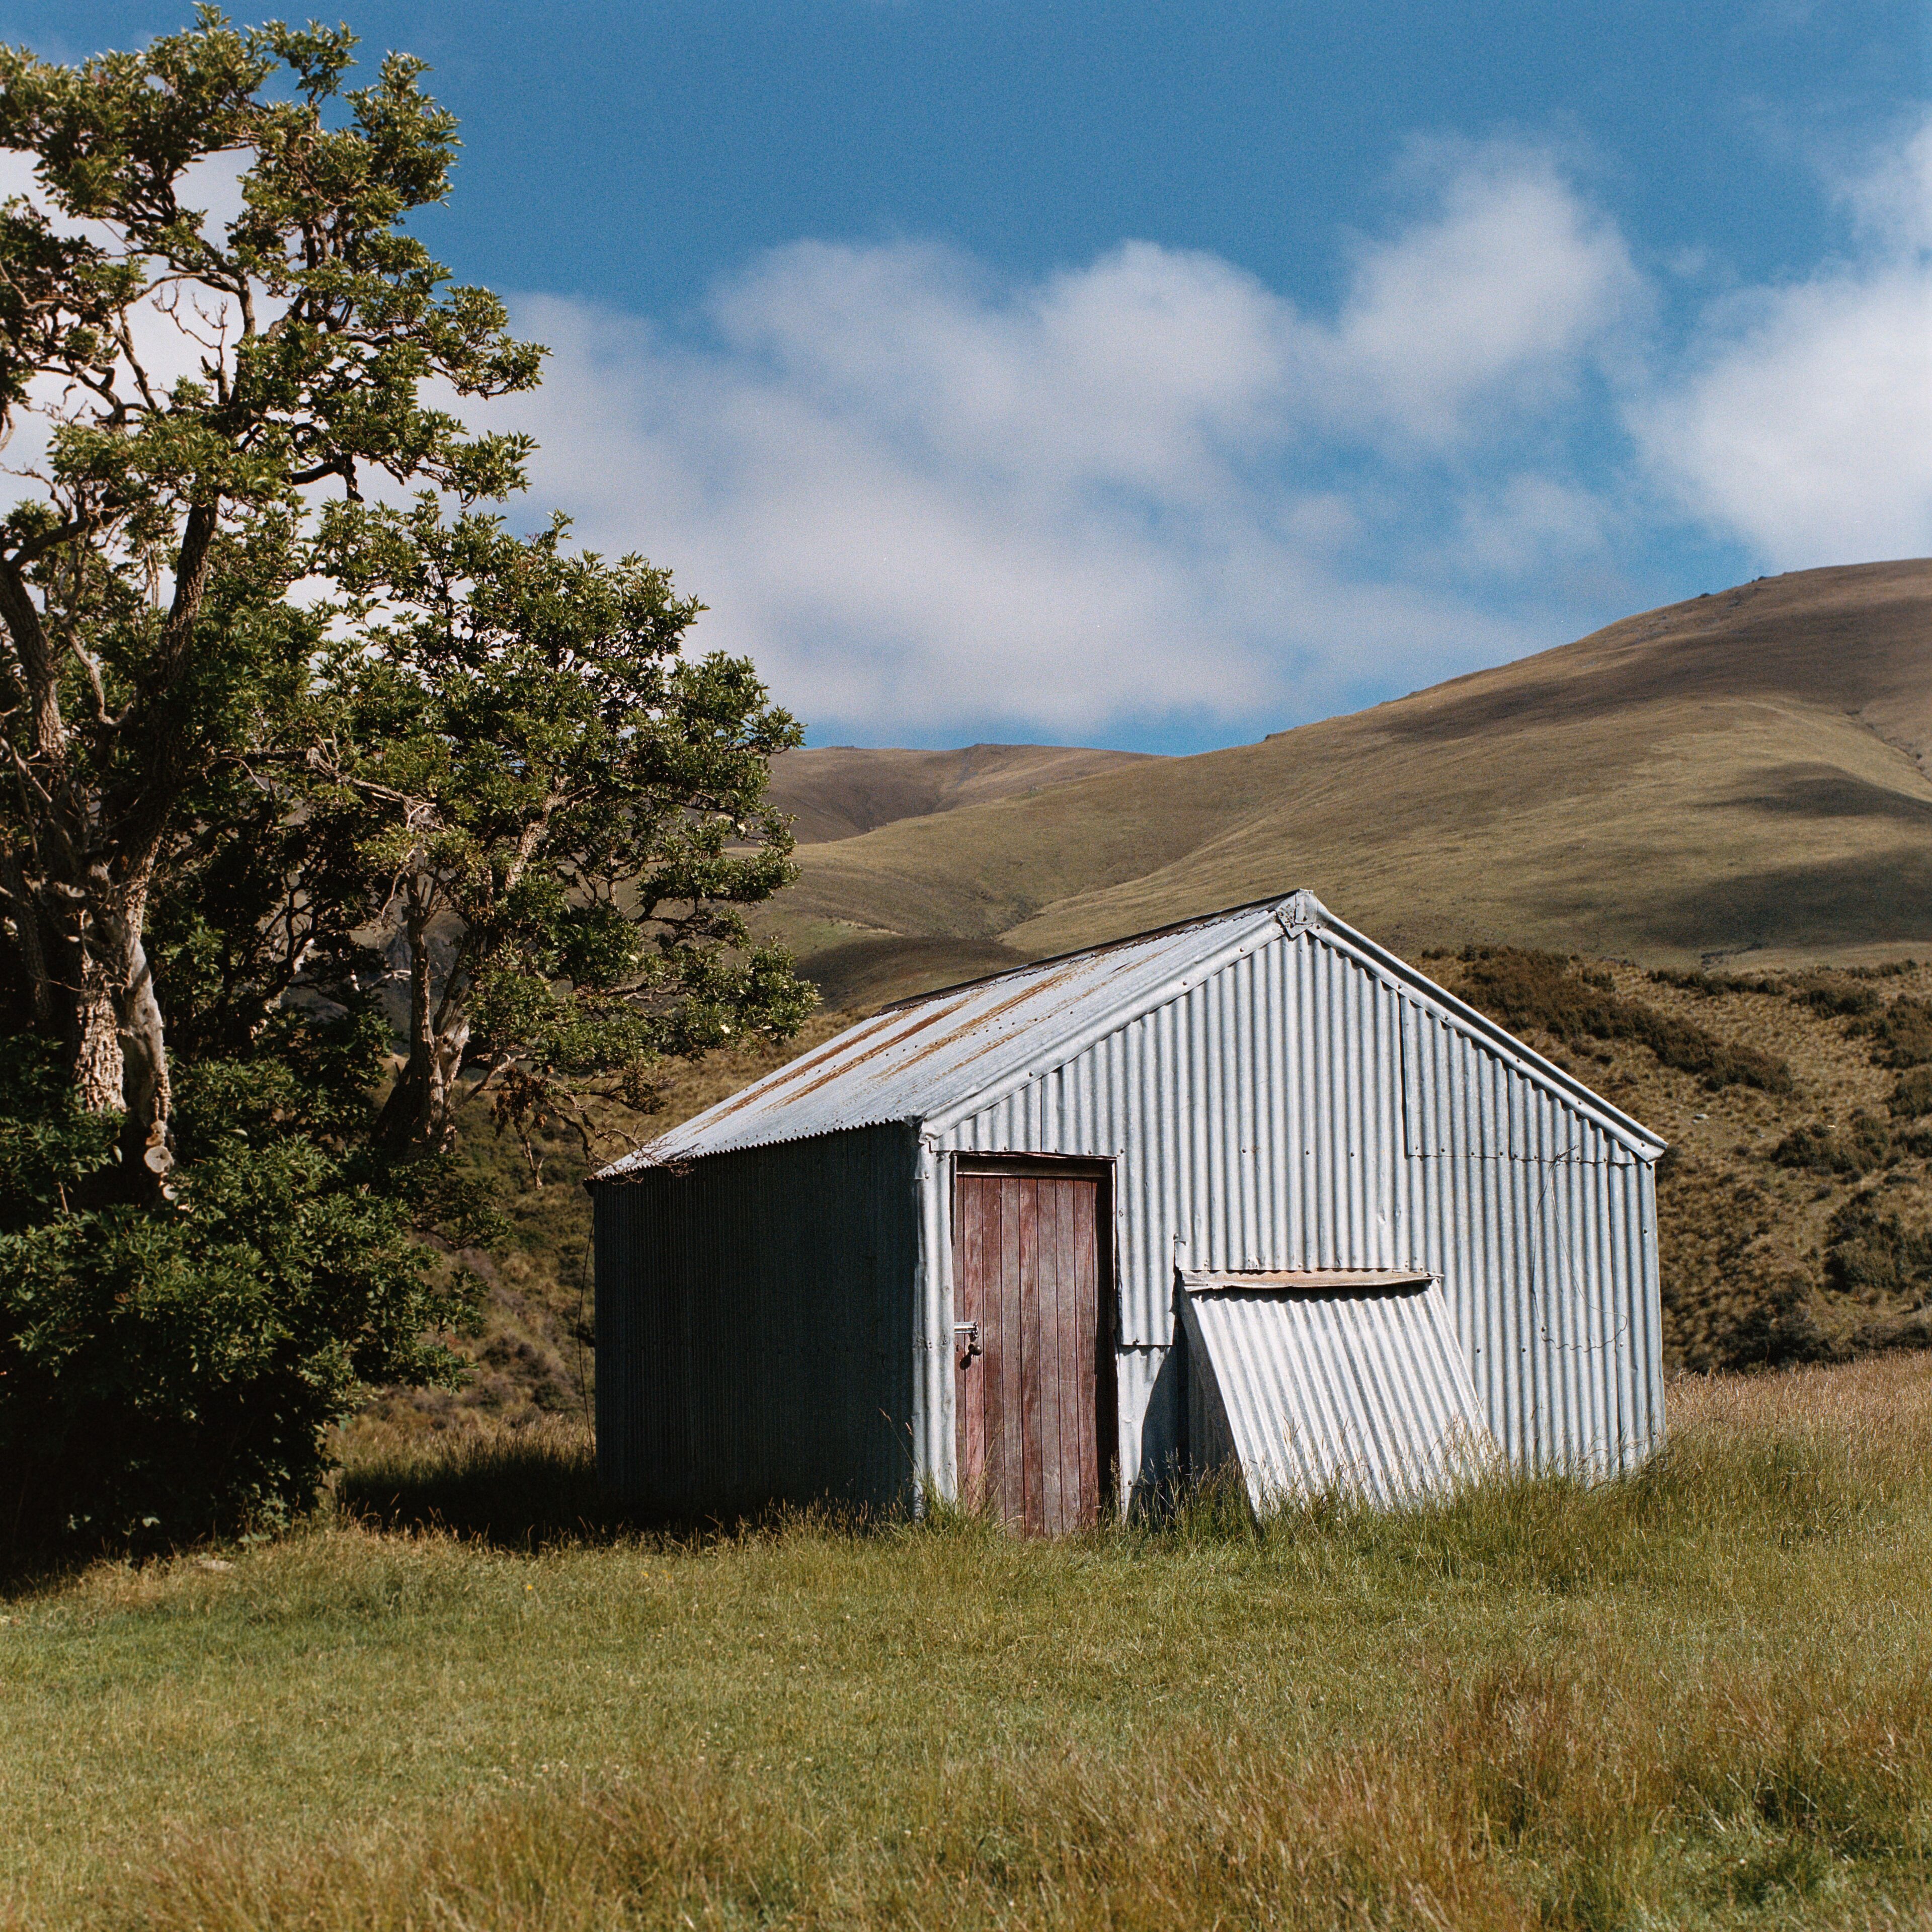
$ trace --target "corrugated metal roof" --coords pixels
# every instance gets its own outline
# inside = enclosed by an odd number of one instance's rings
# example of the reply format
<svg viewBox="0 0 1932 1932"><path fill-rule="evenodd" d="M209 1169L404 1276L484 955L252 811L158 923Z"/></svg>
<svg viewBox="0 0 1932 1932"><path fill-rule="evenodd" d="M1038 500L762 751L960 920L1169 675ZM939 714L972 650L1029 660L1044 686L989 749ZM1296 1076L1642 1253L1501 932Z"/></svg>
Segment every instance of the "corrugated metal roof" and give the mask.
<svg viewBox="0 0 1932 1932"><path fill-rule="evenodd" d="M1366 1272L1353 1279L1330 1270L1303 1276L1230 1275L1190 1280L1182 1303L1190 1343L1214 1386L1212 1441L1202 1445L1210 1460L1232 1456L1255 1508L1340 1488L1387 1504L1441 1490L1479 1471L1496 1453L1441 1288L1426 1276L1398 1283Z"/></svg>
<svg viewBox="0 0 1932 1932"><path fill-rule="evenodd" d="M1640 1154L1654 1158L1664 1143L1477 1013L1339 921L1305 890L926 995L882 1011L602 1171L598 1180L621 1180L628 1172L718 1153L898 1121L916 1121L939 1130L1051 1069L1132 1017L1157 1006L1282 933L1318 932L1347 947L1365 964L1500 1047L1532 1078L1562 1091Z"/></svg>
<svg viewBox="0 0 1932 1932"><path fill-rule="evenodd" d="M1139 1009L1242 949L1280 933L1272 903L1020 969L888 1009L701 1114L608 1169L602 1178L619 1178L628 1169L736 1148L903 1120L925 1120L1041 1070L1094 1024Z"/></svg>

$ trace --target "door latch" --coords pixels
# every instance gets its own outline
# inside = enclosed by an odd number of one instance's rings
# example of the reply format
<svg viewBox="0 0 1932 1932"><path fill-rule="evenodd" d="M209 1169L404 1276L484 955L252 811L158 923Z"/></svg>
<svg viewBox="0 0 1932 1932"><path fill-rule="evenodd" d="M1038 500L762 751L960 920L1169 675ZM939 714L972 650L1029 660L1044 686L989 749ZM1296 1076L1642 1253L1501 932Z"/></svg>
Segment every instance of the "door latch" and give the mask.
<svg viewBox="0 0 1932 1932"><path fill-rule="evenodd" d="M968 1366L974 1359L983 1354L977 1322L956 1322L952 1326L955 1337L956 1366L962 1368Z"/></svg>

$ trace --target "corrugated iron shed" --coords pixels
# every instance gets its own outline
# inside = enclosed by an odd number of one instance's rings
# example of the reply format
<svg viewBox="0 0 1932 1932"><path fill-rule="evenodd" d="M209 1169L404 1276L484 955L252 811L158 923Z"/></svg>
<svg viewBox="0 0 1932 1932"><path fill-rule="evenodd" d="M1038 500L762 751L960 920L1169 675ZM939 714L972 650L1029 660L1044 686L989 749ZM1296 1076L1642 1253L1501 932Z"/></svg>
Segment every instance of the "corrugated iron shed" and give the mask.
<svg viewBox="0 0 1932 1932"><path fill-rule="evenodd" d="M1118 1435L1112 1458L1124 1488L1162 1472L1185 1439L1177 1286L1186 1271L1406 1270L1430 1276L1484 1426L1512 1465L1600 1474L1634 1466L1660 1440L1664 1424L1653 1166L1664 1142L1300 892L907 1001L860 1024L674 1130L597 1177L600 1412L632 1435L682 1416L678 1492L824 1494L824 1469L844 1459L856 1493L883 1503L924 1481L956 1489L957 1173L974 1160L1084 1161L1110 1176L1106 1328L1114 1352ZM829 1433L820 1377L836 1355L854 1384L848 1419ZM890 1426L886 1452L902 1458L894 1489L855 1420L862 1411ZM1327 1345L1393 1360L1394 1334L1336 1332ZM613 1472L641 1469L641 1436L600 1454ZM861 1307L875 1342L855 1353L842 1336Z"/></svg>

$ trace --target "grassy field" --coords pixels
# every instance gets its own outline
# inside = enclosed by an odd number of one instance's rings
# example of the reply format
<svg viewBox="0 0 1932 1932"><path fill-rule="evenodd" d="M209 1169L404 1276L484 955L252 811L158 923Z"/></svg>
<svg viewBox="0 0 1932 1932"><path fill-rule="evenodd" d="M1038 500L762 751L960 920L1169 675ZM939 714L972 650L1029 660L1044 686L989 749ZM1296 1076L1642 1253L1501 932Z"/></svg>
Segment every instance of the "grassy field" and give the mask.
<svg viewBox="0 0 1932 1932"><path fill-rule="evenodd" d="M365 1432L331 1520L279 1542L14 1587L0 1626L0 1924L204 1928L1004 1926L1638 1927L1928 1924L1932 1904L1932 1360L1898 1355L1845 1367L1675 1385L1673 1447L1640 1478L1586 1492L1558 1482L1496 1486L1441 1508L1376 1518L1322 1507L1252 1528L1210 1492L1162 1523L1029 1545L962 1520L856 1528L803 1520L673 1541L628 1536L601 1520L581 1438L566 1424L438 1442Z"/></svg>

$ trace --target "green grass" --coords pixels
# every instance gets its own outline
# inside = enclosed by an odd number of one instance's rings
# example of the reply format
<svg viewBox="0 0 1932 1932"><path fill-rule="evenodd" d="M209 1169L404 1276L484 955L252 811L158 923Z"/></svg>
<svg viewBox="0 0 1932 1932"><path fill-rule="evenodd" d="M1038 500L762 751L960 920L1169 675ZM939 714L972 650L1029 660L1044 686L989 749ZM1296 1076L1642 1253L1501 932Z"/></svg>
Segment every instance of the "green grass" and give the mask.
<svg viewBox="0 0 1932 1932"><path fill-rule="evenodd" d="M632 1926L1754 1926L1918 1922L1932 1898L1932 1364L1923 1358L1678 1388L1670 1454L1625 1484L1498 1483L1443 1507L1375 1517L1329 1502L1256 1528L1210 1492L1162 1522L1029 1544L967 1519L857 1528L808 1517L662 1542L622 1532L596 1504L581 1438L561 1426L448 1450L364 1438L334 1520L281 1541L136 1570L112 1565L14 1592L0 1630L0 1889L20 1926L610 1928Z"/></svg>

